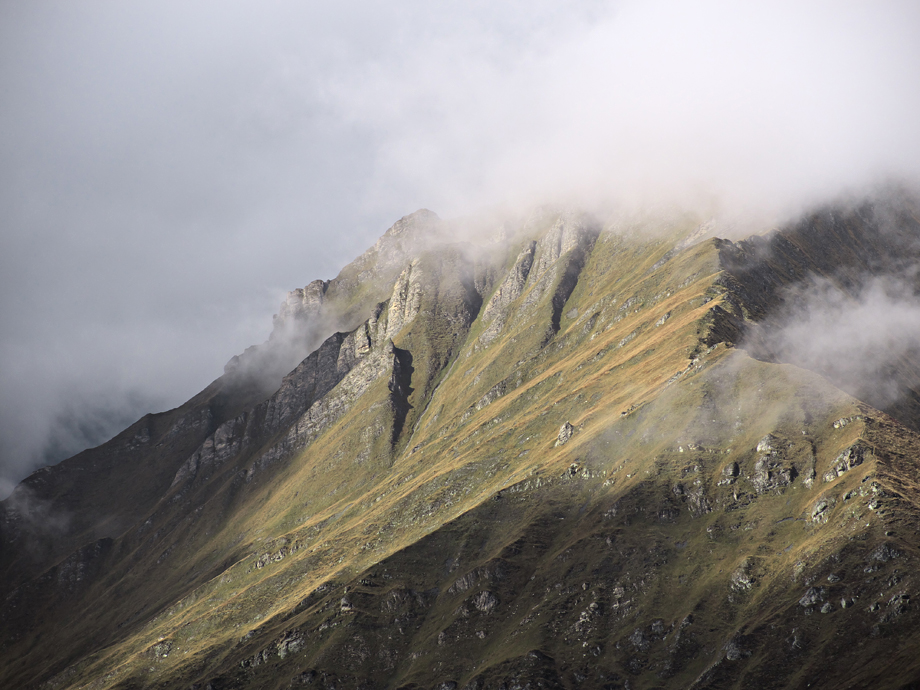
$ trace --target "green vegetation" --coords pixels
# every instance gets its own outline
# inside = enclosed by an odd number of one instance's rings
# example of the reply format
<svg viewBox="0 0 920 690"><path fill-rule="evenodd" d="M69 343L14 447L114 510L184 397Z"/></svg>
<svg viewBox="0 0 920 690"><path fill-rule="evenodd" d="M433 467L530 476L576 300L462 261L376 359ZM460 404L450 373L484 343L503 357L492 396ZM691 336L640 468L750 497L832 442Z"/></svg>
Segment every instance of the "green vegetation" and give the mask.
<svg viewBox="0 0 920 690"><path fill-rule="evenodd" d="M687 217L656 234L639 227L602 229L577 216L545 214L492 253L460 245L432 248L366 276L387 251L387 237L329 284L325 305L354 320L380 314L357 329L372 334L373 345L309 410L263 437L253 430L268 408L258 406L235 420L222 417L167 443L177 418L205 408L207 397L158 418L150 442L132 456L124 447L134 426L106 451L119 481L137 482L131 509L90 492L113 513L107 533L94 513L76 533L88 550L64 560L63 538L41 572L30 572L24 556L4 561L6 581L15 583L4 610L2 683L11 687L82 688L501 688L644 688L901 687L920 675L919 630L910 598L917 551L920 436L808 371L752 358L733 341L745 316L755 312L725 278L723 241L684 242L700 224ZM483 314L532 239L537 241L533 263L510 303ZM170 484L187 459L216 430L214 457ZM392 236L411 240L411 223ZM79 455L60 471L81 467Z"/></svg>

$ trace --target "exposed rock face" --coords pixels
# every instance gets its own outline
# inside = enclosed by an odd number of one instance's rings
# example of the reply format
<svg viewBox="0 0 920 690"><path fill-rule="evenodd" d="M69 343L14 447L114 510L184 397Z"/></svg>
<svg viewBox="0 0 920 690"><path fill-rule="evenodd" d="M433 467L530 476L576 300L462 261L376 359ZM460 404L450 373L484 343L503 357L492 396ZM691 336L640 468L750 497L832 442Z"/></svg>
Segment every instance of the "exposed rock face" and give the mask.
<svg viewBox="0 0 920 690"><path fill-rule="evenodd" d="M764 239L692 241L707 224L689 220L647 236L625 227L603 229L585 216L543 209L487 247L452 244L448 225L426 210L405 217L332 281L316 281L287 295L268 343L243 353L214 385L179 409L144 418L108 444L32 476L0 509L0 684L4 687L241 689L303 687L396 688L709 688L844 687L848 683L906 688L920 679L920 617L915 602L920 438L910 429L809 372L770 361L749 338L780 306L784 287L836 266L856 282L859 251L871 251L870 263L907 250L871 246L888 240L869 219L815 217Z"/></svg>
<svg viewBox="0 0 920 690"><path fill-rule="evenodd" d="M482 319L484 323L491 323L497 317L504 314L513 302L523 294L524 287L533 264L536 245L536 241L530 241L520 253L509 273L489 300L484 309Z"/></svg>
<svg viewBox="0 0 920 690"><path fill-rule="evenodd" d="M517 258L512 269L489 300L484 309L482 319L488 326L480 337L479 342L484 345L488 345L501 332L510 313L510 307L523 293L525 285L533 264L536 245L536 241L530 241Z"/></svg>
<svg viewBox="0 0 920 690"><path fill-rule="evenodd" d="M584 217L575 215L563 215L537 243L535 263L528 275L528 290L520 309L525 313L532 312L549 294L551 307L550 326L552 334L558 331L563 308L574 289L588 256L598 236L598 229Z"/></svg>
<svg viewBox="0 0 920 690"><path fill-rule="evenodd" d="M781 440L771 434L761 439L756 448L758 455L751 480L754 489L759 493L775 490L781 490L791 484L796 475L795 468L783 466L784 454Z"/></svg>
<svg viewBox="0 0 920 690"><path fill-rule="evenodd" d="M484 590L474 597L472 602L474 607L479 611L485 613L490 613L498 606L499 602L496 596L491 592L487 590Z"/></svg>
<svg viewBox="0 0 920 690"><path fill-rule="evenodd" d="M325 292L329 285L329 281L315 280L303 288L299 288L289 292L277 315L273 319L275 329L279 330L295 321L307 322L318 318L321 314Z"/></svg>
<svg viewBox="0 0 920 690"><path fill-rule="evenodd" d="M817 523L826 523L830 514L830 510L836 502L836 499L832 496L822 496L814 505L810 513L810 521Z"/></svg>
<svg viewBox="0 0 920 690"><path fill-rule="evenodd" d="M849 447L840 453L835 460L833 465L829 471L824 475L824 481L828 482L832 481L841 476L846 472L862 464L868 451L862 444L857 443Z"/></svg>
<svg viewBox="0 0 920 690"><path fill-rule="evenodd" d="M387 337L394 338L418 313L421 305L422 293L422 284L418 262L414 261L400 274L389 303L389 311L387 323Z"/></svg>
<svg viewBox="0 0 920 690"><path fill-rule="evenodd" d="M560 446L568 442L572 436L575 430L573 426L569 422L565 422L560 429L558 433L555 445Z"/></svg>

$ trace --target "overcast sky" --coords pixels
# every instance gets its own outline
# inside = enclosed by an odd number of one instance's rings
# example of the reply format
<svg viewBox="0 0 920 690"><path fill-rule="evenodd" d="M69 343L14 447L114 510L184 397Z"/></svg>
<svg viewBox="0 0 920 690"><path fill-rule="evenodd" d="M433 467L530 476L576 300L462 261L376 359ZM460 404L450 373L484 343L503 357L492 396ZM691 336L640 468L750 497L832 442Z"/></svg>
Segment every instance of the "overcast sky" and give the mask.
<svg viewBox="0 0 920 690"><path fill-rule="evenodd" d="M35 467L109 435L146 412L175 407L218 376L229 357L266 338L283 293L317 278L330 278L401 216L425 206L448 218L494 205L554 201L587 204L673 202L782 214L842 191L858 190L888 177L917 179L920 160L920 6L915 2L573 2L371 2L65 2L0 0L0 496Z"/></svg>

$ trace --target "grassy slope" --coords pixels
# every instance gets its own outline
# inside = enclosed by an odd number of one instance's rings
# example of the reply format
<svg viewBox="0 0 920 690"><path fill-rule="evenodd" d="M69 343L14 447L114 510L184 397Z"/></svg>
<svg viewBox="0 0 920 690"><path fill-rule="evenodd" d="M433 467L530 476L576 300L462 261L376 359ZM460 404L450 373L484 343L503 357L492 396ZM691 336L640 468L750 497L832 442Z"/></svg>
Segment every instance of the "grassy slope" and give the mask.
<svg viewBox="0 0 920 690"><path fill-rule="evenodd" d="M432 264L423 312L395 341L413 356L411 405L395 448L386 436L394 421L383 378L298 458L242 489L229 470L168 524L172 549L137 538L116 544L111 573L82 594L86 615L55 632L39 626L18 667L24 680L58 634L62 646L83 633L89 641L72 659L98 649L58 677L51 687L186 687L194 681L228 687L287 687L291 679L337 679L344 687L490 683L517 678L542 679L546 687L602 686L686 687L697 679L710 687L755 687L747 668L763 679L778 654L808 659L785 666L784 685L810 681L838 688L832 673L879 675L878 656L911 615L893 616L887 600L909 582L889 583L916 554L900 537L913 534L916 506L901 504L916 495L915 437L805 371L754 361L722 344L708 348L711 310L724 302L713 285L720 271L716 244L706 242L671 256L674 240L647 240L603 232L562 312L559 332L544 345L552 308L549 296L507 323L499 338L480 348L481 323L457 330L455 315L478 311L460 256ZM769 432L780 439L784 464L799 473L791 485L759 493L753 487L757 443ZM832 569L843 577L825 590L825 601L856 597L855 606L807 616L797 600ZM838 453L859 438L882 451L832 484L821 478ZM865 561L886 532L892 532L900 558ZM825 493L836 498L826 525L806 519ZM576 431L565 446L553 445L564 421ZM719 484L732 461L740 466L733 484ZM834 430L833 421L858 415L867 418ZM739 567L751 587L731 586ZM813 465L818 473L812 487L802 483ZM845 642L861 650L849 656L837 648ZM866 507L882 491L882 510ZM879 596L884 594L879 612L866 610ZM917 668L901 665L905 679ZM488 395L503 381L503 395Z"/></svg>

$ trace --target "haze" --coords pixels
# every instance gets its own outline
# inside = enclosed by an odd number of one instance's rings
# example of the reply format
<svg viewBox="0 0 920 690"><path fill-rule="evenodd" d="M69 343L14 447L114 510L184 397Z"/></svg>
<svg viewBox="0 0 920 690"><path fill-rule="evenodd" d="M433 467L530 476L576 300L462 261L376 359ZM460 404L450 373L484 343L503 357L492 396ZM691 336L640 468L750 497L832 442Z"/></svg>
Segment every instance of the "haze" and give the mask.
<svg viewBox="0 0 920 690"><path fill-rule="evenodd" d="M218 376L229 357L266 338L283 293L317 278L330 278L401 216L425 206L446 217L550 201L609 209L660 204L690 206L768 224L826 198L861 191L890 179L916 182L920 172L920 6L912 2L580 2L563 9L550 2L341 3L239 2L76 3L38 1L0 4L0 441L0 498L31 470L103 440L146 412L177 406Z"/></svg>

